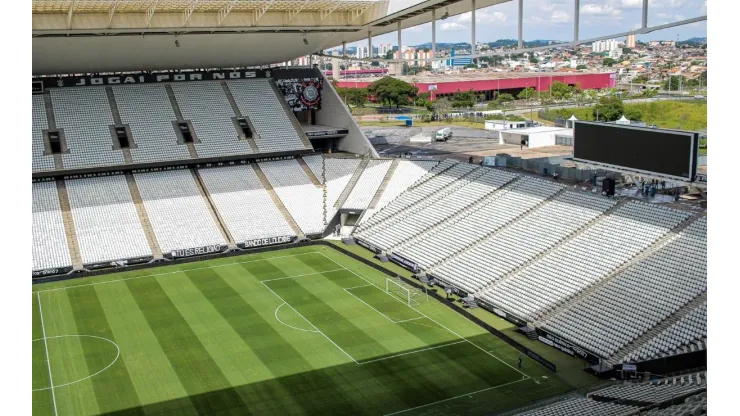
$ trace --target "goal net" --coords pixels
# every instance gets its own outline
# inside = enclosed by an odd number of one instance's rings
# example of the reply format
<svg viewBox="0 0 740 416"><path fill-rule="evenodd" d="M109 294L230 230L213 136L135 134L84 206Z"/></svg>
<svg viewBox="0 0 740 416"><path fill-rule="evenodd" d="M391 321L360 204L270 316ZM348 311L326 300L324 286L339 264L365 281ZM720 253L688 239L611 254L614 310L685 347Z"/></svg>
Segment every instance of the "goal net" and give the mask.
<svg viewBox="0 0 740 416"><path fill-rule="evenodd" d="M399 279L401 278L386 278L386 293L401 300L409 306L419 306L424 296L420 290L406 284Z"/></svg>

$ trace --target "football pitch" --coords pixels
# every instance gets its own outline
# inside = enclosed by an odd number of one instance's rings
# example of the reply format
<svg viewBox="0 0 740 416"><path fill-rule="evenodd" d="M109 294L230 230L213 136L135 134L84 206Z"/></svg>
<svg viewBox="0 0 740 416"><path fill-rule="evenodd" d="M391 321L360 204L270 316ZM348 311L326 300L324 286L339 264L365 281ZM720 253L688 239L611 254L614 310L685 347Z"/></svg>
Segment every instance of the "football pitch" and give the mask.
<svg viewBox="0 0 740 416"><path fill-rule="evenodd" d="M325 246L310 246L299 248L146 269L33 286L33 410L37 415L270 415L275 414L334 415L491 414L566 391L568 386L525 355L521 369L517 367L518 351L434 299L412 289L413 301L386 292L387 275Z"/></svg>

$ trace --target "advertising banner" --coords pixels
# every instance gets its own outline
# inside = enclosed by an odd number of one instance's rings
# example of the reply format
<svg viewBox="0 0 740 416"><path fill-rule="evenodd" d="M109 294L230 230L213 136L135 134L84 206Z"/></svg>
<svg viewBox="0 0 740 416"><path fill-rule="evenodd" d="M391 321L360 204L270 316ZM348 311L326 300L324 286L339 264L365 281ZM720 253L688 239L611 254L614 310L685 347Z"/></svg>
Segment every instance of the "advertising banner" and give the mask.
<svg viewBox="0 0 740 416"><path fill-rule="evenodd" d="M288 105L293 112L298 112L310 110L321 110L321 98L323 86L323 79L316 77L310 77L308 78L290 78L276 79L275 82L277 86L281 91Z"/></svg>
<svg viewBox="0 0 740 416"><path fill-rule="evenodd" d="M58 275L69 273L73 268L70 266L66 267L52 268L32 271L32 277L34 278Z"/></svg>
<svg viewBox="0 0 740 416"><path fill-rule="evenodd" d="M239 248L252 248L273 245L281 244L285 244L293 242L296 238L296 236L280 236L276 237L273 237L248 240L243 243L236 244Z"/></svg>
<svg viewBox="0 0 740 416"><path fill-rule="evenodd" d="M164 257L169 258L180 258L187 257L198 256L222 252L228 247L225 245L217 245L209 245L200 247L184 249L174 250L171 252L164 255Z"/></svg>

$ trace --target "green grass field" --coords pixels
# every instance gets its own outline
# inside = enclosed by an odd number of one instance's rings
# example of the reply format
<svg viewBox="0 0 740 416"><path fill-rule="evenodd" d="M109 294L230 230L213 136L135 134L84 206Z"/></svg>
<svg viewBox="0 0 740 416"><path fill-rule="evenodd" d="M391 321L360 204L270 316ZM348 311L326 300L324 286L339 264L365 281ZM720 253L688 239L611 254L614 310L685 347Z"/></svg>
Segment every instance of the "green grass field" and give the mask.
<svg viewBox="0 0 740 416"><path fill-rule="evenodd" d="M521 370L516 367L519 352L435 300L417 292L413 306L385 291L386 275L322 245L183 264L33 286L33 406L35 415L86 415L93 414L136 415L352 414L384 415L397 414L482 414L516 407L566 391L569 386L525 356Z"/></svg>

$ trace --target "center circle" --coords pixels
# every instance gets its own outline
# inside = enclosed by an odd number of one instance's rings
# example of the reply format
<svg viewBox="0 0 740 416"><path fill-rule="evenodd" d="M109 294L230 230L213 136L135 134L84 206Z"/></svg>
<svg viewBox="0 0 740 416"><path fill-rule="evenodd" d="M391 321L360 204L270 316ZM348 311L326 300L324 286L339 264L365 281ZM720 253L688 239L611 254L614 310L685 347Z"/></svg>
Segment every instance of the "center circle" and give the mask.
<svg viewBox="0 0 740 416"><path fill-rule="evenodd" d="M34 349L40 348L44 352L43 359L45 362L48 357L51 362L45 363L47 366L51 365L52 378L56 381L53 385L34 388L31 391L40 391L58 388L78 383L93 377L105 371L113 365L118 359L120 355L120 348L115 342L107 338L93 335L61 335L57 336L35 339L31 342L34 344ZM70 376L71 380L66 380L59 377L62 376L53 374L53 363L55 359L66 359L55 353L50 353L45 349L48 348L53 352L64 348L64 343L74 340L76 338L80 342L109 344L108 346L112 352L115 347L115 357L111 353L112 360L102 368L88 369L91 374L74 374ZM68 359L84 359L84 357L71 357ZM41 346L37 346L38 342Z"/></svg>

